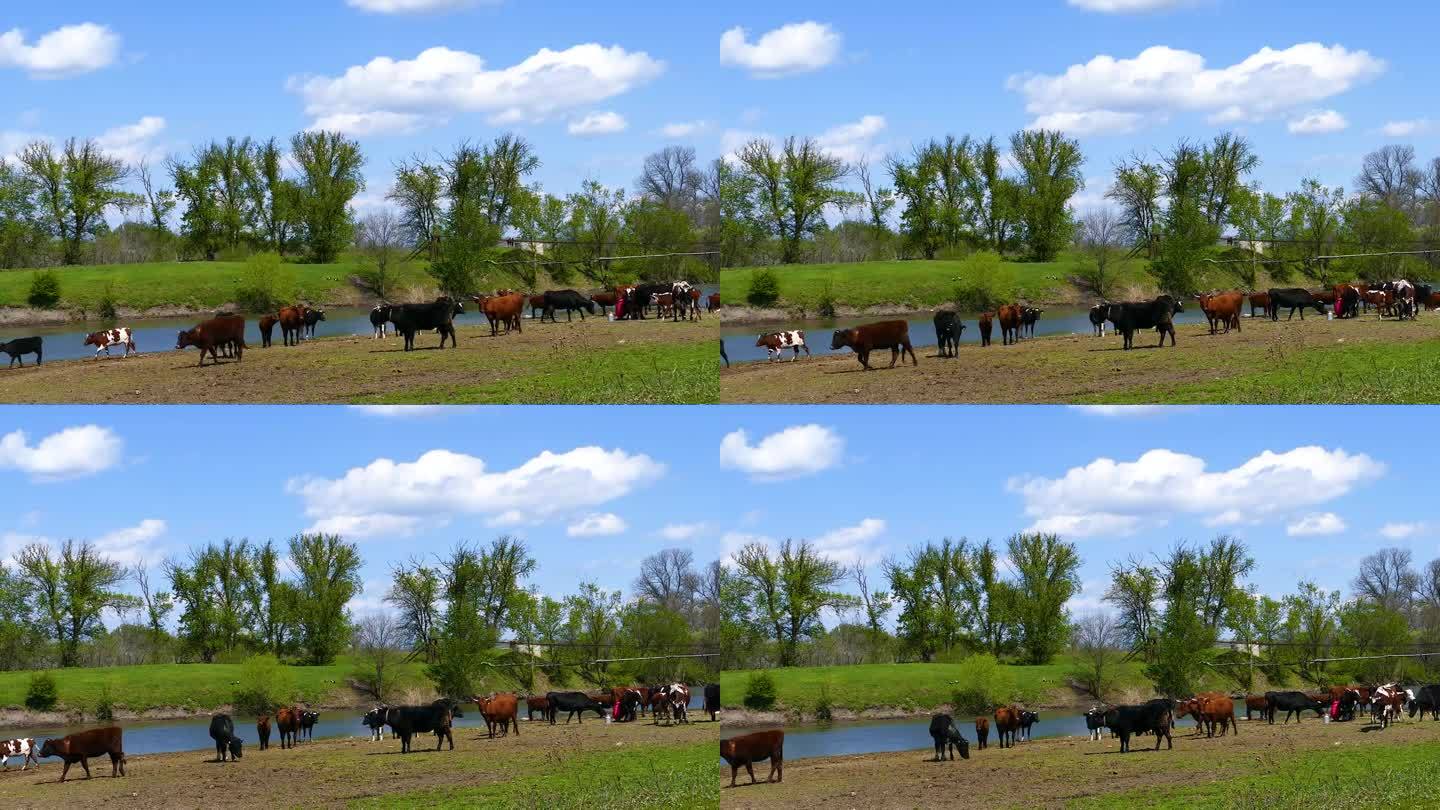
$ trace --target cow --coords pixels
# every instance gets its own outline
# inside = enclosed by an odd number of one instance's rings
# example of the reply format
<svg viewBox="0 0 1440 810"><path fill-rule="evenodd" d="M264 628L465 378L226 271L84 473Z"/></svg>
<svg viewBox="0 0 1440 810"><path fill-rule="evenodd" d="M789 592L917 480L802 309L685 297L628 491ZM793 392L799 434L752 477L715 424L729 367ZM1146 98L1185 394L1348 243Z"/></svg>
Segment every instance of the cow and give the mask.
<svg viewBox="0 0 1440 810"><path fill-rule="evenodd" d="M549 717L550 709L550 704L548 698L536 695L526 696L527 721L533 720L533 712L540 711L543 720Z"/></svg>
<svg viewBox="0 0 1440 810"><path fill-rule="evenodd" d="M739 767L744 766L750 776L752 785L756 783L752 763L770 760L772 767L766 783L779 783L783 781L783 750L784 734L783 730L770 730L735 736L720 741L720 755L732 768L732 778L730 787L735 787L735 780Z"/></svg>
<svg viewBox="0 0 1440 810"><path fill-rule="evenodd" d="M1222 737L1229 732L1234 722L1234 702L1232 698L1219 693L1202 693L1195 698L1194 715L1197 721L1197 728L1203 724L1206 730L1206 737L1214 737L1216 725L1220 727ZM1238 725L1234 725L1235 733L1238 734Z"/></svg>
<svg viewBox="0 0 1440 810"><path fill-rule="evenodd" d="M189 346L196 346L200 352L199 367L203 367L206 352L208 351L214 364L218 364L217 350L229 345L234 347L236 362L243 361L245 321L241 315L221 315L201 323L189 330L181 330L177 336L177 350L183 349Z"/></svg>
<svg viewBox="0 0 1440 810"><path fill-rule="evenodd" d="M133 352L138 353L131 328L121 327L95 332L87 335L83 345L88 346L92 345L96 347L95 357L98 357L102 351L110 358L110 348L115 345L121 345L124 349L124 357L128 357Z"/></svg>
<svg viewBox="0 0 1440 810"><path fill-rule="evenodd" d="M1219 325L1223 325L1226 335L1234 327L1237 331L1241 330L1240 316L1244 301L1244 297L1239 291L1215 294L1199 294L1196 298L1209 323L1209 333L1215 335Z"/></svg>
<svg viewBox="0 0 1440 810"><path fill-rule="evenodd" d="M634 286L624 288L624 302L619 306L623 311L625 318L644 320L647 307L654 305L658 306L657 296L664 295L669 295L673 297L673 284L642 283ZM661 312L657 311L657 317L661 317Z"/></svg>
<svg viewBox="0 0 1440 810"><path fill-rule="evenodd" d="M316 335L317 324L326 320L324 311L320 309L313 309L308 307L304 309L303 322L303 336L307 339L314 339Z"/></svg>
<svg viewBox="0 0 1440 810"><path fill-rule="evenodd" d="M512 693L500 693L484 697L477 696L473 698L487 727L489 738L494 738L497 724L501 732L501 736L508 736L510 726L514 727L515 733L519 736L518 711L518 697Z"/></svg>
<svg viewBox="0 0 1440 810"><path fill-rule="evenodd" d="M934 326L939 347L940 357L958 357L958 350L961 337L966 327L956 312L948 311L940 311L934 315Z"/></svg>
<svg viewBox="0 0 1440 810"><path fill-rule="evenodd" d="M1416 691L1414 699L1410 701L1407 708L1409 717L1414 718L1418 712L1423 720L1426 713L1430 714L1432 720L1440 720L1440 685L1426 685Z"/></svg>
<svg viewBox="0 0 1440 810"><path fill-rule="evenodd" d="M473 299L486 318L491 328L491 337L499 335L499 327L503 325L507 334L511 328L523 334L521 318L524 304L524 297L518 293L509 293L490 296L474 296Z"/></svg>
<svg viewBox="0 0 1440 810"><path fill-rule="evenodd" d="M990 346L992 338L994 313L990 312L983 312L978 317L977 321L982 347Z"/></svg>
<svg viewBox="0 0 1440 810"><path fill-rule="evenodd" d="M689 724L688 715L688 705L690 701L690 691L687 685L682 683L674 683L667 688L667 694L672 718L682 724Z"/></svg>
<svg viewBox="0 0 1440 810"><path fill-rule="evenodd" d="M590 295L590 300L600 307L601 313L605 313L607 309L613 309L617 299L617 294L613 291L604 291Z"/></svg>
<svg viewBox="0 0 1440 810"><path fill-rule="evenodd" d="M1247 299L1250 309L1250 317L1257 317L1255 312L1257 308L1268 317L1270 310L1270 297L1268 293L1260 292L1247 294Z"/></svg>
<svg viewBox="0 0 1440 810"><path fill-rule="evenodd" d="M22 757L22 771L27 770L31 763L39 766L36 744L34 738L18 738L7 740L0 740L0 768L8 770L8 759L15 757Z"/></svg>
<svg viewBox="0 0 1440 810"><path fill-rule="evenodd" d="M1134 734L1142 732L1152 732L1156 739L1155 750L1159 750L1162 740L1167 744L1169 750L1173 750L1173 740L1171 736L1171 730L1173 722L1172 710L1166 701L1151 701L1141 705L1128 705L1112 707L1104 715L1104 725L1120 737L1122 754L1130 751L1130 737Z"/></svg>
<svg viewBox="0 0 1440 810"><path fill-rule="evenodd" d="M1434 297L1434 289L1432 285L1427 283L1415 283L1413 298L1416 312L1424 311Z"/></svg>
<svg viewBox="0 0 1440 810"><path fill-rule="evenodd" d="M977 747L982 750L988 748L988 739L990 727L990 723L987 717L981 716L975 718L974 725L977 736Z"/></svg>
<svg viewBox="0 0 1440 810"><path fill-rule="evenodd" d="M395 305L390 308L389 317L396 329L404 338L404 351L413 351L415 335L418 331L437 330L440 336L440 348L444 349L447 336L453 349L458 346L453 320L455 315L463 313L463 304L443 296L431 303Z"/></svg>
<svg viewBox="0 0 1440 810"><path fill-rule="evenodd" d="M1258 710L1261 714L1261 719L1267 719L1269 715L1269 701L1262 695L1247 695L1244 697L1246 716L1247 721L1252 720L1252 712Z"/></svg>
<svg viewBox="0 0 1440 810"><path fill-rule="evenodd" d="M259 750L267 750L269 747L269 742L271 731L271 717L267 714L262 714L257 719L256 727Z"/></svg>
<svg viewBox="0 0 1440 810"><path fill-rule="evenodd" d="M318 712L307 710L300 713L300 735L307 740L313 740L313 727L318 721Z"/></svg>
<svg viewBox="0 0 1440 810"><path fill-rule="evenodd" d="M271 348L273 341L273 333L274 327L280 320L274 315L265 315L258 322L259 331L262 339L262 348Z"/></svg>
<svg viewBox="0 0 1440 810"><path fill-rule="evenodd" d="M411 738L418 733L433 732L437 737L437 752L448 742L450 750L454 750L452 727L452 717L463 717L458 701L442 697L428 705L409 705L389 707L385 710L385 722L399 734L402 742L402 753L409 753L411 749Z"/></svg>
<svg viewBox="0 0 1440 810"><path fill-rule="evenodd" d="M1031 741L1031 729L1034 724L1039 722L1039 718L1036 712L1026 710L1021 712L1020 719L1019 739L1022 741Z"/></svg>
<svg viewBox="0 0 1440 810"><path fill-rule="evenodd" d="M1089 319L1092 325L1092 332L1093 336L1097 336L1104 337L1105 331L1105 324L1107 321L1108 304L1103 302L1091 307L1089 311Z"/></svg>
<svg viewBox="0 0 1440 810"><path fill-rule="evenodd" d="M1358 317L1359 313L1361 297L1361 290L1352 284L1343 284L1334 286L1334 294L1338 303L1336 307L1336 317L1343 319Z"/></svg>
<svg viewBox="0 0 1440 810"><path fill-rule="evenodd" d="M70 766L76 762L81 764L88 780L91 776L88 766L88 758L108 755L112 764L112 778L125 775L126 758L123 749L122 729L114 726L90 730L66 736L60 739L47 739L43 744L39 753L42 758L54 756L61 758L64 764L59 782L64 782Z"/></svg>
<svg viewBox="0 0 1440 810"><path fill-rule="evenodd" d="M712 293L707 298L707 307L710 312L715 312L721 308L721 301L719 293Z"/></svg>
<svg viewBox="0 0 1440 810"><path fill-rule="evenodd" d="M1268 722L1273 725L1276 714L1280 711L1286 711L1285 719L1282 724L1287 723L1291 715L1295 716L1298 725L1301 719L1302 712L1307 710L1314 711L1317 717L1323 717L1327 705L1321 700L1317 700L1299 691L1271 691L1265 693L1268 706Z"/></svg>
<svg viewBox="0 0 1440 810"><path fill-rule="evenodd" d="M704 687L704 711L709 714L712 722L718 721L718 716L720 712L720 689L719 684L706 684Z"/></svg>
<svg viewBox="0 0 1440 810"><path fill-rule="evenodd" d="M994 712L995 728L998 734L1001 748L1013 747L1016 740L1016 735L1020 726L1020 719L1021 711L1013 706L1000 707Z"/></svg>
<svg viewBox="0 0 1440 810"><path fill-rule="evenodd" d="M1372 694L1372 709L1374 720L1384 728L1399 717L1402 708L1410 697L1406 691L1399 688L1397 684L1391 683L1376 688Z"/></svg>
<svg viewBox="0 0 1440 810"><path fill-rule="evenodd" d="M1019 305L1003 305L998 308L997 316L1002 332L1002 345L1008 345L1013 342L1018 343L1020 336L1020 329L1023 317L1023 308Z"/></svg>
<svg viewBox="0 0 1440 810"><path fill-rule="evenodd" d="M526 303L530 309L530 317L535 320L537 311L543 314L540 316L543 318L545 303L544 294L538 295L530 295L526 296Z"/></svg>
<svg viewBox="0 0 1440 810"><path fill-rule="evenodd" d="M237 761L242 757L243 741L234 734L234 725L230 716L226 714L215 714L212 719L209 729L209 734L214 741L217 753L216 762L227 762L227 753L232 760Z"/></svg>
<svg viewBox="0 0 1440 810"><path fill-rule="evenodd" d="M1269 312L1272 321L1278 321L1278 314L1281 308L1288 308L1287 321L1294 318L1295 312L1299 310L1302 322L1304 318L1304 309L1312 308L1321 315L1325 314L1324 306L1315 297L1310 291L1299 288L1273 288L1268 291L1270 305Z"/></svg>
<svg viewBox="0 0 1440 810"><path fill-rule="evenodd" d="M1039 308L1026 306L1022 308L1021 317L1021 325L1027 337L1034 337L1035 326L1044 310Z"/></svg>
<svg viewBox="0 0 1440 810"><path fill-rule="evenodd" d="M293 707L282 707L275 712L275 725L280 734L282 750L295 747L298 740L301 710Z"/></svg>
<svg viewBox="0 0 1440 810"><path fill-rule="evenodd" d="M1102 732L1105 727L1105 709L1098 707L1093 707L1085 713L1086 726L1089 733L1088 739L1092 741L1099 741L1102 737Z"/></svg>
<svg viewBox="0 0 1440 810"><path fill-rule="evenodd" d="M768 361L773 362L783 355L784 350L788 348L793 351L792 362L798 359L799 353L803 349L808 357L811 353L805 340L805 334L803 330L787 331L759 334L755 346L766 348Z"/></svg>
<svg viewBox="0 0 1440 810"><path fill-rule="evenodd" d="M950 761L954 761L954 754L957 749L962 759L969 760L969 745L955 724L951 714L934 714L929 727L929 733L933 740L936 756L934 761L939 762L945 761L947 753Z"/></svg>
<svg viewBox="0 0 1440 810"><path fill-rule="evenodd" d="M282 331L282 340L284 346L299 345L305 326L305 308L301 306L288 306L280 309L276 316Z"/></svg>
<svg viewBox="0 0 1440 810"><path fill-rule="evenodd" d="M362 725L366 726L370 731L370 741L381 741L383 738L383 729L385 725L385 715L386 707L382 705L367 712L362 718Z"/></svg>
<svg viewBox="0 0 1440 810"><path fill-rule="evenodd" d="M552 322L558 322L556 318L556 311L562 309L567 312L567 322L571 322L573 312L579 311L584 322L586 313L595 314L596 306L592 300L573 290L567 289L558 291L547 291L542 295L543 310L541 318L542 323L548 316Z"/></svg>
<svg viewBox="0 0 1440 810"><path fill-rule="evenodd" d="M9 367L13 367L17 359L22 368L24 367L23 356L29 354L36 354L36 366L43 364L43 338L38 336L14 339L7 342L0 343L0 351L10 355Z"/></svg>
<svg viewBox="0 0 1440 810"><path fill-rule="evenodd" d="M848 346L855 352L860 363L865 370L872 370L868 363L869 356L872 350L889 348L892 352L892 360L889 368L894 368L897 359L901 359L908 351L913 365L919 366L908 335L908 322L900 320L875 323L847 329L835 330L832 336L832 352Z"/></svg>
<svg viewBox="0 0 1440 810"><path fill-rule="evenodd" d="M1132 349L1135 332L1141 329L1155 328L1160 334L1159 347L1164 347L1166 334L1170 337L1172 348L1175 344L1175 331L1173 323L1173 315L1184 310L1179 301L1163 294L1152 301L1111 304L1107 312L1107 319L1114 323L1117 331L1122 333L1124 340L1123 348L1127 350Z"/></svg>
<svg viewBox="0 0 1440 810"><path fill-rule="evenodd" d="M664 292L662 293L653 293L650 299L650 303L656 307L657 313L657 319L663 319L668 313L673 315L675 298L674 294L670 292Z"/></svg>
<svg viewBox="0 0 1440 810"><path fill-rule="evenodd" d="M391 306L387 304L378 304L369 312L369 319L373 330L372 339L382 339L387 337Z"/></svg>
<svg viewBox="0 0 1440 810"><path fill-rule="evenodd" d="M555 724L559 711L567 712L567 725L572 717L576 719L578 723L583 723L583 712L588 711L594 711L598 717L604 718L606 709L604 703L579 692L549 692L546 696L549 706L549 718L551 726Z"/></svg>
<svg viewBox="0 0 1440 810"><path fill-rule="evenodd" d="M631 688L625 690L616 702L616 714L614 719L621 722L632 722L642 715L647 701L638 689Z"/></svg>

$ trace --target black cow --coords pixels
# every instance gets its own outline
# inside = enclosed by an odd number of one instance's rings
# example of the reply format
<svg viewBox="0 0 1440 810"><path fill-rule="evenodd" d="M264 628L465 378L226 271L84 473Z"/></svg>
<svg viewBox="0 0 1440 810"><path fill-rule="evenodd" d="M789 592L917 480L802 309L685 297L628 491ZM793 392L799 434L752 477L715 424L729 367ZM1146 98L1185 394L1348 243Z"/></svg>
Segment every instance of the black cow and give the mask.
<svg viewBox="0 0 1440 810"><path fill-rule="evenodd" d="M305 739L309 740L313 739L313 727L318 721L318 712L306 710L301 712L300 717L300 736Z"/></svg>
<svg viewBox="0 0 1440 810"><path fill-rule="evenodd" d="M380 741L383 736L383 729L385 725L385 719L386 709L383 705L367 712L362 719L362 724L369 728L371 733L370 741Z"/></svg>
<svg viewBox="0 0 1440 810"><path fill-rule="evenodd" d="M1182 302L1163 294L1152 301L1109 304L1106 316L1124 336L1124 350L1132 349L1134 334L1137 330L1155 328L1160 334L1159 347L1164 345L1166 335L1170 335L1171 345L1175 346L1175 332L1173 324L1173 315L1183 311Z"/></svg>
<svg viewBox="0 0 1440 810"><path fill-rule="evenodd" d="M947 753L950 760L954 761L954 751L958 749L962 759L969 759L969 747L968 743L955 725L951 716L947 714L937 714L932 717L929 729L930 734L933 740L936 754L935 762L944 761Z"/></svg>
<svg viewBox="0 0 1440 810"><path fill-rule="evenodd" d="M711 721L717 721L720 710L720 688L718 684L706 684L704 687L704 709L711 717Z"/></svg>
<svg viewBox="0 0 1440 810"><path fill-rule="evenodd" d="M1086 726L1089 733L1089 739L1093 741L1097 741L1101 739L1101 733L1105 726L1105 710L1096 706L1085 713Z"/></svg>
<svg viewBox="0 0 1440 810"><path fill-rule="evenodd" d="M1339 318L1353 318L1358 317L1360 310L1360 306L1361 300L1359 291L1353 286L1348 284L1343 286L1340 296L1341 305Z"/></svg>
<svg viewBox="0 0 1440 810"><path fill-rule="evenodd" d="M316 335L316 327L318 323L326 320L325 314L323 310L317 309L306 308L304 315L304 319L303 336L308 339L313 339Z"/></svg>
<svg viewBox="0 0 1440 810"><path fill-rule="evenodd" d="M965 326L957 313L949 311L939 311L934 317L934 326L941 357L958 357L958 348Z"/></svg>
<svg viewBox="0 0 1440 810"><path fill-rule="evenodd" d="M673 284L651 284L639 284L627 293L623 316L627 319L645 319L645 311L651 304L653 296L668 293L673 294Z"/></svg>
<svg viewBox="0 0 1440 810"><path fill-rule="evenodd" d="M1173 716L1170 707L1163 702L1152 701L1142 705L1119 706L1109 709L1104 716L1104 725L1118 735L1121 741L1121 753L1130 751L1129 743L1131 735L1142 732L1150 732L1155 734L1156 740L1155 750L1159 750L1162 739L1167 743L1168 749L1173 749L1173 741L1171 735Z"/></svg>
<svg viewBox="0 0 1440 810"><path fill-rule="evenodd" d="M448 335L453 349L457 346L453 320L454 316L463 313L463 303L442 296L434 302L423 304L408 304L391 306L388 318L405 338L404 351L413 351L415 332L420 331L437 330L441 337L440 348L444 347Z"/></svg>
<svg viewBox="0 0 1440 810"><path fill-rule="evenodd" d="M391 306L387 304L382 304L374 307L369 314L369 320L372 325L374 338L382 338L386 337L388 324L390 319Z"/></svg>
<svg viewBox="0 0 1440 810"><path fill-rule="evenodd" d="M36 355L36 365L41 365L43 360L43 337L35 336L36 337L19 338L0 344L0 351L10 355L10 365L12 368L17 359L23 369L23 356L32 353Z"/></svg>
<svg viewBox="0 0 1440 810"><path fill-rule="evenodd" d="M1431 720L1440 720L1440 685L1427 685L1416 690L1415 699L1409 703L1408 712L1412 719L1418 712L1423 720L1425 713L1431 714Z"/></svg>
<svg viewBox="0 0 1440 810"><path fill-rule="evenodd" d="M1021 711L1020 718L1020 728L1019 739L1022 741L1031 741L1031 728L1034 724L1039 722L1038 713L1029 710Z"/></svg>
<svg viewBox="0 0 1440 810"><path fill-rule="evenodd" d="M1304 309L1312 308L1321 315L1325 314L1324 305L1311 293L1307 290L1299 288L1287 288L1281 289L1273 288L1267 291L1270 299L1270 314L1272 321L1278 321L1278 313L1281 308L1288 308L1289 312L1287 320L1293 319L1296 309L1300 311L1301 320L1304 321Z"/></svg>
<svg viewBox="0 0 1440 810"><path fill-rule="evenodd" d="M242 740L235 735L232 718L226 714L218 714L213 716L209 729L209 734L215 742L217 754L216 762L225 762L227 753L234 760L238 761L242 755Z"/></svg>
<svg viewBox="0 0 1440 810"><path fill-rule="evenodd" d="M1093 335L1104 337L1104 325L1107 319L1108 314L1109 304L1105 303L1101 303L1092 307L1089 311L1089 319L1092 325Z"/></svg>
<svg viewBox="0 0 1440 810"><path fill-rule="evenodd" d="M567 711L566 724L573 716L578 723L583 723L583 711L595 711L600 718L605 717L606 706L581 692L549 692L546 696L550 703L549 714L550 725L554 725L559 711Z"/></svg>
<svg viewBox="0 0 1440 810"><path fill-rule="evenodd" d="M1268 706L1267 711L1269 723L1273 725L1275 716L1278 711L1286 711L1284 723L1287 723L1293 713L1298 724L1301 720L1302 712L1306 710L1314 711L1318 717L1323 717L1326 710L1326 705L1323 701L1313 700L1302 692L1294 691L1286 691L1280 692L1273 691L1265 693Z"/></svg>
<svg viewBox="0 0 1440 810"><path fill-rule="evenodd" d="M1028 337L1033 337L1036 323L1043 312L1043 309L1027 306L1022 308L1021 329Z"/></svg>
<svg viewBox="0 0 1440 810"><path fill-rule="evenodd" d="M437 752L448 740L450 749L454 751L454 745L451 725L453 717L464 717L457 700L443 698L425 706L401 706L386 708L384 721L398 733L402 741L402 753L408 753L411 749L411 739L416 733L433 732L437 737Z"/></svg>
<svg viewBox="0 0 1440 810"><path fill-rule="evenodd" d="M557 309L564 309L567 313L567 322L571 321L573 312L578 310L582 316L582 322L587 312L593 315L596 311L596 303L582 294L572 290L568 289L559 291L547 291L543 294L544 304L543 312L540 319L542 323L547 317L553 322L557 322L555 314Z"/></svg>

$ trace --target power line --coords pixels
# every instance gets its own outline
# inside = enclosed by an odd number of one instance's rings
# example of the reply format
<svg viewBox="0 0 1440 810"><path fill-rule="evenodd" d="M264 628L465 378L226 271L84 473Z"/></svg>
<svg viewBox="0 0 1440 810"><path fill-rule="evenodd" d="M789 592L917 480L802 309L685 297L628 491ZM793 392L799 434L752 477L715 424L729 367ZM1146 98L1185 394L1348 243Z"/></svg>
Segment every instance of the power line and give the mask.
<svg viewBox="0 0 1440 810"><path fill-rule="evenodd" d="M1323 663L1345 661L1370 660L1397 658L1425 658L1435 656L1440 656L1440 651L1434 652L1403 654L1387 654L1383 655L1312 659L1307 663Z"/></svg>

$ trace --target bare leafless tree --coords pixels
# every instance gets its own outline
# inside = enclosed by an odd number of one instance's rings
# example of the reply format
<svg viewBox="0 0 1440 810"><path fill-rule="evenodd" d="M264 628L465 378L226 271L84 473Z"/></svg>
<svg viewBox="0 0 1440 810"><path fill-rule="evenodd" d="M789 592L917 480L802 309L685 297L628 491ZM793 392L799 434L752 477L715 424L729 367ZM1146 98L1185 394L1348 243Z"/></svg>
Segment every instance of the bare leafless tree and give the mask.
<svg viewBox="0 0 1440 810"><path fill-rule="evenodd" d="M363 217L356 232L356 246L363 258L364 265L354 278L354 282L382 301L388 301L395 285L399 268L407 254L404 229L400 220L388 207Z"/></svg>
<svg viewBox="0 0 1440 810"><path fill-rule="evenodd" d="M1412 567L1412 554L1408 549L1386 548L1369 555L1361 560L1357 575L1352 582L1352 587L1358 597L1370 600L1384 608L1404 613L1408 611L1421 587L1420 575Z"/></svg>
<svg viewBox="0 0 1440 810"><path fill-rule="evenodd" d="M1071 278L1072 283L1084 291L1101 299L1106 299L1113 292L1114 278L1112 263L1120 254L1127 242L1126 229L1113 209L1106 207L1088 210L1081 219L1076 236L1077 243L1089 261L1076 269Z"/></svg>
<svg viewBox="0 0 1440 810"><path fill-rule="evenodd" d="M1096 612L1082 618L1075 626L1073 641L1077 659L1076 677L1084 688L1097 699L1102 700L1113 685L1115 679L1114 668L1121 654L1118 648L1124 641L1118 624L1110 613Z"/></svg>
<svg viewBox="0 0 1440 810"><path fill-rule="evenodd" d="M354 641L357 662L356 679L377 701L384 702L395 685L394 668L405 654L400 649L406 641L400 624L390 613L378 612L365 616L357 626Z"/></svg>
<svg viewBox="0 0 1440 810"><path fill-rule="evenodd" d="M682 615L688 615L697 593L701 588L701 579L693 567L693 553L687 549L672 548L663 550L647 557L641 563L639 575L634 582L634 590L641 597Z"/></svg>
<svg viewBox="0 0 1440 810"><path fill-rule="evenodd" d="M1422 182L1422 174L1416 164L1415 150L1411 145L1389 144L1369 153L1364 157L1360 174L1355 178L1356 186L1361 194L1382 201L1388 206L1408 213L1412 212L1419 188Z"/></svg>
<svg viewBox="0 0 1440 810"><path fill-rule="evenodd" d="M645 159L640 177L636 181L637 191L642 195L659 201L672 210L682 211L692 216L692 221L698 221L698 204L704 179L698 165L695 148L686 146L671 145L649 155Z"/></svg>

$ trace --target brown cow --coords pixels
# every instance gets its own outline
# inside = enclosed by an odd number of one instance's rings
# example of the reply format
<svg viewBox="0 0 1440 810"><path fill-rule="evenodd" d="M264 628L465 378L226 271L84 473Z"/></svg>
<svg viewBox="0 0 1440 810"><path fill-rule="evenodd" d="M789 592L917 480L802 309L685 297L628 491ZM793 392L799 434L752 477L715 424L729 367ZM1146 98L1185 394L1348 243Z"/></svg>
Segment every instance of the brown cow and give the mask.
<svg viewBox="0 0 1440 810"><path fill-rule="evenodd" d="M126 758L123 751L122 730L118 727L109 727L72 734L60 739L46 739L38 756L43 757L59 756L65 764L59 781L64 782L69 768L75 761L81 764L87 779L92 778L88 766L88 758L108 754L112 763L112 778L125 775Z"/></svg>
<svg viewBox="0 0 1440 810"><path fill-rule="evenodd" d="M602 313L608 308L613 308L617 297L614 291L595 293L588 297L602 308Z"/></svg>
<svg viewBox="0 0 1440 810"><path fill-rule="evenodd" d="M494 737L494 727L497 723L501 729L501 736L507 736L512 725L518 737L518 697L512 693L501 693L485 697L477 696L473 698L487 726L490 739Z"/></svg>
<svg viewBox="0 0 1440 810"><path fill-rule="evenodd" d="M1015 736L1020 726L1021 716L1021 710L1014 706L1008 706L997 709L994 714L995 728L999 735L1000 748L1013 747L1015 743Z"/></svg>
<svg viewBox="0 0 1440 810"><path fill-rule="evenodd" d="M1258 710L1261 714L1263 720L1269 717L1269 701L1262 695L1247 695L1245 697L1246 717L1247 721L1252 720L1252 712Z"/></svg>
<svg viewBox="0 0 1440 810"><path fill-rule="evenodd" d="M663 318L674 313L674 297L673 293L656 293L652 295L652 302L657 306L657 318Z"/></svg>
<svg viewBox="0 0 1440 810"><path fill-rule="evenodd" d="M545 305L545 297L542 293L538 295L530 295L526 298L531 311L530 314L532 319L535 318L535 314L537 310L543 312Z"/></svg>
<svg viewBox="0 0 1440 810"><path fill-rule="evenodd" d="M993 331L993 323L994 313L990 312L983 312L978 317L978 323L982 347L990 345Z"/></svg>
<svg viewBox="0 0 1440 810"><path fill-rule="evenodd" d="M611 694L609 699L611 703L621 703L623 708L623 700L627 692L635 692L639 697L638 708L642 718L646 709L651 704L652 696L650 687L638 686L631 686L627 687L612 687Z"/></svg>
<svg viewBox="0 0 1440 810"><path fill-rule="evenodd" d="M288 707L277 710L275 718L275 726L280 733L282 750L296 746L300 721L301 709Z"/></svg>
<svg viewBox="0 0 1440 810"><path fill-rule="evenodd" d="M1250 313L1251 317L1255 317L1255 311L1257 307L1267 314L1269 313L1270 305L1270 297L1268 292L1256 292L1248 295L1248 301L1250 308Z"/></svg>
<svg viewBox="0 0 1440 810"><path fill-rule="evenodd" d="M1216 334L1218 324L1223 323L1225 334L1229 332L1232 326L1238 331L1241 331L1240 316L1244 303L1244 296L1239 291L1215 294L1200 294L1195 297L1208 320L1211 335Z"/></svg>
<svg viewBox="0 0 1440 810"><path fill-rule="evenodd" d="M753 763L767 760L771 761L771 770L766 782L783 782L783 750L784 734L783 730L770 730L735 736L720 741L720 755L732 768L732 779L730 787L735 787L735 780L739 767L744 766L750 776L752 785L756 783L753 768Z"/></svg>
<svg viewBox="0 0 1440 810"><path fill-rule="evenodd" d="M1230 697L1222 693L1202 693L1195 698L1197 705L1195 713L1197 724L1205 725L1207 737L1213 737L1216 725L1221 727L1221 736L1225 735L1230 729L1234 721L1234 702ZM1238 724L1234 729L1238 735Z"/></svg>
<svg viewBox="0 0 1440 810"><path fill-rule="evenodd" d="M542 715L542 719L548 718L550 709L549 699L544 696L533 695L526 698L527 714L527 721L533 720L533 711L540 711Z"/></svg>
<svg viewBox="0 0 1440 810"><path fill-rule="evenodd" d="M709 310L713 312L721 308L721 304L720 295L717 293L713 293L708 296L707 303Z"/></svg>
<svg viewBox="0 0 1440 810"><path fill-rule="evenodd" d="M989 719L983 716L975 718L974 724L978 742L978 749L984 749L988 747L989 724Z"/></svg>
<svg viewBox="0 0 1440 810"><path fill-rule="evenodd" d="M1019 305L1004 305L998 308L997 316L1002 332L1002 345L1008 345L1013 342L1017 344L1020 338L1019 331L1023 320L1024 308Z"/></svg>
<svg viewBox="0 0 1440 810"><path fill-rule="evenodd" d="M217 349L233 345L237 362L243 360L245 319L240 315L221 315L206 321L189 330L179 331L177 339L177 350L192 346L198 347L200 351L200 366L203 366L205 354L208 350L214 363L218 364Z"/></svg>
<svg viewBox="0 0 1440 810"><path fill-rule="evenodd" d="M266 315L261 318L259 322L259 327L262 339L262 348L272 347L274 326L280 321L276 315Z"/></svg>
<svg viewBox="0 0 1440 810"><path fill-rule="evenodd" d="M892 353L892 360L889 368L894 368L896 361L901 358L908 352L915 367L919 365L908 335L908 322L900 320L875 323L848 329L835 330L832 337L832 352L848 346L855 352L859 361L866 370L872 370L868 363L870 352L876 349L890 349Z"/></svg>
<svg viewBox="0 0 1440 810"><path fill-rule="evenodd" d="M282 331L283 346L299 345L303 329L305 328L305 306L288 306L280 309L276 315Z"/></svg>
<svg viewBox="0 0 1440 810"><path fill-rule="evenodd" d="M692 289L690 292L690 309L689 316L690 320L704 320L701 311L701 293L699 289Z"/></svg>
<svg viewBox="0 0 1440 810"><path fill-rule="evenodd" d="M522 333L521 318L526 298L518 293L506 293L493 296L476 296L472 297L486 317L492 329L492 337L498 335L498 326L503 324L507 334L511 327Z"/></svg>
<svg viewBox="0 0 1440 810"><path fill-rule="evenodd" d="M269 740L271 732L271 720L269 714L262 714L257 719L257 734L259 742L259 750L267 750L269 745Z"/></svg>

